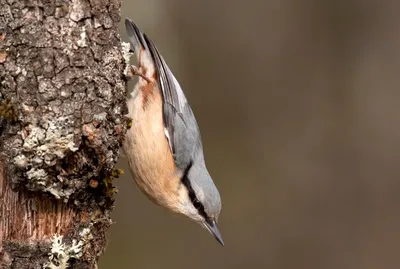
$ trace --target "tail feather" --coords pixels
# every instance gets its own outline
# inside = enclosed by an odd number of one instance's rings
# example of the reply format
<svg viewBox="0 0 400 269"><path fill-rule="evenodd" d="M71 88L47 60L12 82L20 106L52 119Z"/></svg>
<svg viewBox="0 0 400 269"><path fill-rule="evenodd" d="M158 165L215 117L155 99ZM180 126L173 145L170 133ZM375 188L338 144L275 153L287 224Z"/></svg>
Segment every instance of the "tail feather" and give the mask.
<svg viewBox="0 0 400 269"><path fill-rule="evenodd" d="M132 46L132 48L136 54L140 53L141 50L146 50L149 48L148 47L142 33L133 21L129 19L125 19L125 25L127 34L130 42Z"/></svg>
<svg viewBox="0 0 400 269"><path fill-rule="evenodd" d="M125 22L126 31L133 50L137 58L138 62L138 67L144 67L142 70L142 75L146 76L147 78L151 78L155 75L156 71L154 61L150 53L149 45L143 33L139 29L133 21L127 18Z"/></svg>

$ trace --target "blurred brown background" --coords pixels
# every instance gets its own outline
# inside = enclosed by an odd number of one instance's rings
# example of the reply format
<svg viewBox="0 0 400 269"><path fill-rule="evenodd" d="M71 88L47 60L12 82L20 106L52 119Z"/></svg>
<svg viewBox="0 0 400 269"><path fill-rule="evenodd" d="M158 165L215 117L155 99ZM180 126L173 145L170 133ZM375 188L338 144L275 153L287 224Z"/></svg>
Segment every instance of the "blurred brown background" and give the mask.
<svg viewBox="0 0 400 269"><path fill-rule="evenodd" d="M353 269L400 268L400 129L399 125L400 101L400 1L336 0L275 0L261 1L164 0L126 1L122 9L123 15L131 18L153 39L184 89L197 117L202 132L208 168L221 192L223 203L220 226L226 244L223 248L204 230L183 217L172 215L148 201L131 180L124 157L120 164L128 173L117 182L119 189L114 216L116 223L110 230L108 248L100 263L100 269L151 268L175 269L220 268L305 268L310 269L349 268Z"/></svg>

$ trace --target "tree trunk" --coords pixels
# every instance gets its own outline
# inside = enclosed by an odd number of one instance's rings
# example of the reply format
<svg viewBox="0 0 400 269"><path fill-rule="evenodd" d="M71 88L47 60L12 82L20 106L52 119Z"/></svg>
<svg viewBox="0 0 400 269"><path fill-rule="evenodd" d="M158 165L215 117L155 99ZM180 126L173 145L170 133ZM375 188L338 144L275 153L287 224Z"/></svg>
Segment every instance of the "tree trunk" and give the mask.
<svg viewBox="0 0 400 269"><path fill-rule="evenodd" d="M115 190L113 180L122 172L114 169L128 124L125 103L126 80L123 74L125 66L118 29L121 0L0 0L0 254L1 268L97 268L97 262L106 245L106 232L111 223L110 214L112 210Z"/></svg>

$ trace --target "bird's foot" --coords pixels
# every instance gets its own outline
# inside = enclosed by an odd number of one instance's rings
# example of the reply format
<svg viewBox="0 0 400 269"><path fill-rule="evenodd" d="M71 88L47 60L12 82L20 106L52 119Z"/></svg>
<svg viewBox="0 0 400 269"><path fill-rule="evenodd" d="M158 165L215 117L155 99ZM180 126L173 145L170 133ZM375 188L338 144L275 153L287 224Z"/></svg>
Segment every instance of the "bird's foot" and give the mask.
<svg viewBox="0 0 400 269"><path fill-rule="evenodd" d="M130 66L130 70L133 76L134 75L135 75L140 77L147 81L149 84L151 81L151 80L143 74L139 68L133 65Z"/></svg>

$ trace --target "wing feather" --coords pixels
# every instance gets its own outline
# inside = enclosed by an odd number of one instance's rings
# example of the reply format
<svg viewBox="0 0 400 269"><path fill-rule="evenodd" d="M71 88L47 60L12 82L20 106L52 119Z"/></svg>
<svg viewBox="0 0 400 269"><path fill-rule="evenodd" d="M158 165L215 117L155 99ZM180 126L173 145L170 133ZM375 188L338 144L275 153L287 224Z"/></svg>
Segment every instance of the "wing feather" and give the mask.
<svg viewBox="0 0 400 269"><path fill-rule="evenodd" d="M163 97L163 118L165 131L165 135L174 156L175 163L183 172L194 159L199 157L203 158L203 154L200 134L197 123L190 106L187 101L182 89L158 50L152 41L145 34L141 32L131 20L127 19L126 24L127 31L132 43L132 35L136 42L136 47L143 48L147 54L151 57L157 77L157 81Z"/></svg>
<svg viewBox="0 0 400 269"><path fill-rule="evenodd" d="M162 92L164 104L163 115L165 127L169 134L169 139L172 139L171 148L172 152L175 153L175 144L174 146L175 138L175 130L174 126L176 117L180 117L184 124L185 120L183 116L183 110L184 106L187 102L185 96L184 98L183 91L180 95L177 91L181 91L172 73L157 49L153 42L144 34L144 40L145 40L155 64L155 68L158 72L160 88Z"/></svg>

